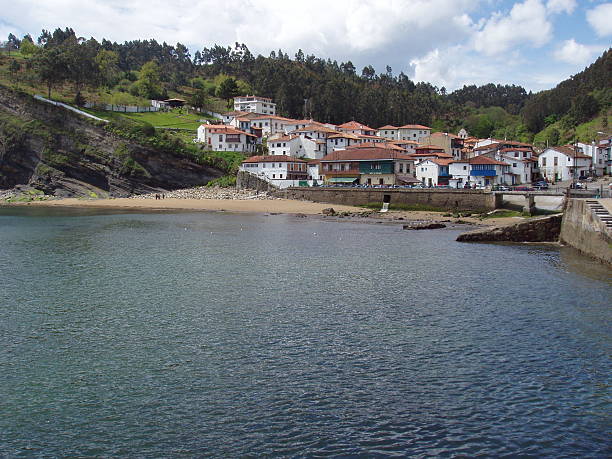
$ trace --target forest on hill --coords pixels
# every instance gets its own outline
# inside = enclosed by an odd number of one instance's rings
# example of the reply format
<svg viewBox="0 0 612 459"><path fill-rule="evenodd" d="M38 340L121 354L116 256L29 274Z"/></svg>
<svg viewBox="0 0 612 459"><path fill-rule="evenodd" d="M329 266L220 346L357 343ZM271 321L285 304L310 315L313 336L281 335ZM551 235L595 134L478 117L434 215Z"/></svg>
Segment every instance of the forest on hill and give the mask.
<svg viewBox="0 0 612 459"><path fill-rule="evenodd" d="M300 50L292 57L280 49L267 56L253 55L245 44L224 47L217 45L197 51L192 55L183 44L170 45L152 40L135 40L122 43L78 37L72 28L58 29L52 32L45 30L35 39L28 35L20 39L11 33L4 45L5 53L1 64L2 74L23 89L44 87L49 94L55 91L80 106L85 100L119 104L148 104L148 99L175 96L186 98L191 105L199 109L222 110L235 96L255 93L275 100L280 115L297 118L313 118L323 122L342 123L354 118L375 128L387 124L401 125L412 123L427 124L440 131L456 132L463 127L472 135L480 137L503 137L516 140L555 143L592 135L592 130L582 133L581 124L596 119L593 129L606 129L612 96L612 52L608 50L588 68L550 90L532 94L520 86L492 84L480 86L470 85L451 92L424 82L415 83L402 72L395 76L390 66L382 73L376 73L371 65L359 70L349 61L342 63L305 54Z"/></svg>

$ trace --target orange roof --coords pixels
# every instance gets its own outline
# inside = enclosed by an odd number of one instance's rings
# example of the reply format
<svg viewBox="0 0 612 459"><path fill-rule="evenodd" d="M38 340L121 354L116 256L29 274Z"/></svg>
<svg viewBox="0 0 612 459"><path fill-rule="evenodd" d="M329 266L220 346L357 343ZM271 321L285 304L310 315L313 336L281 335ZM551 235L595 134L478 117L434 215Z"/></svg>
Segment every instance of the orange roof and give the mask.
<svg viewBox="0 0 612 459"><path fill-rule="evenodd" d="M202 126L211 133L237 134L243 134L247 136L256 137L256 136L237 129L231 126L223 125L210 125L202 124Z"/></svg>
<svg viewBox="0 0 612 459"><path fill-rule="evenodd" d="M306 132L310 131L325 132L337 134L338 132L335 130L324 126L318 123L314 124L314 123L302 128L298 129L293 132Z"/></svg>
<svg viewBox="0 0 612 459"><path fill-rule="evenodd" d="M397 129L406 129L431 130L431 128L423 125L414 124L408 124L400 127Z"/></svg>
<svg viewBox="0 0 612 459"><path fill-rule="evenodd" d="M448 133L441 132L437 132L430 135L433 137L448 137L454 139L459 139L460 137L456 135Z"/></svg>
<svg viewBox="0 0 612 459"><path fill-rule="evenodd" d="M370 147L366 148L360 148L341 150L337 150L329 154L321 159L321 162L344 161L377 160L389 160L393 159L412 160L412 158L405 154L387 148L375 147Z"/></svg>
<svg viewBox="0 0 612 459"><path fill-rule="evenodd" d="M348 133L339 133L329 136L330 139L337 138L346 138L355 140L359 140L361 138L360 137L354 134Z"/></svg>
<svg viewBox="0 0 612 459"><path fill-rule="evenodd" d="M416 147L416 150L425 150L423 149L432 150L439 150L444 151L444 148L436 145L421 145Z"/></svg>
<svg viewBox="0 0 612 459"><path fill-rule="evenodd" d="M375 130L363 124L359 123L355 121L350 121L345 123L338 126L339 129L356 130L366 130L373 131Z"/></svg>
<svg viewBox="0 0 612 459"><path fill-rule="evenodd" d="M265 155L263 156L252 156L241 162L243 163L247 163L268 162L289 162L306 163L306 161L296 158L285 155Z"/></svg>
<svg viewBox="0 0 612 459"><path fill-rule="evenodd" d="M378 131L383 130L397 130L398 128L398 127L390 125L386 125L379 128L378 127Z"/></svg>
<svg viewBox="0 0 612 459"><path fill-rule="evenodd" d="M353 145L346 148L347 149L373 148L384 148L392 150L401 152L405 152L405 149L395 145L385 142L376 142L378 143L370 142L363 142L365 143L357 144Z"/></svg>
<svg viewBox="0 0 612 459"><path fill-rule="evenodd" d="M565 154L566 156L579 158L584 159L589 158L587 159L591 159L591 157L580 153L576 153L574 149L572 147L568 146L558 146L554 147L549 147L549 149L551 149L561 153Z"/></svg>
<svg viewBox="0 0 612 459"><path fill-rule="evenodd" d="M383 142L384 140L385 139L379 136L373 135L359 135L359 138L364 139L376 139L380 142Z"/></svg>

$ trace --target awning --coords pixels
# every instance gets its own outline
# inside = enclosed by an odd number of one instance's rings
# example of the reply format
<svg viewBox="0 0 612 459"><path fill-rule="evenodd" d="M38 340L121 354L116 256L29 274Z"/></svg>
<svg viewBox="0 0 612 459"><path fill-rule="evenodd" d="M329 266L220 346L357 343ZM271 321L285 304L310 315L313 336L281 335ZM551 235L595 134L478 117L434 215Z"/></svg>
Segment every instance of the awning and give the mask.
<svg viewBox="0 0 612 459"><path fill-rule="evenodd" d="M403 175L397 175L396 177L398 181L400 181L404 183L421 183L421 181L415 178L415 177Z"/></svg>
<svg viewBox="0 0 612 459"><path fill-rule="evenodd" d="M331 183L352 183L358 179L358 177L334 177L327 180Z"/></svg>

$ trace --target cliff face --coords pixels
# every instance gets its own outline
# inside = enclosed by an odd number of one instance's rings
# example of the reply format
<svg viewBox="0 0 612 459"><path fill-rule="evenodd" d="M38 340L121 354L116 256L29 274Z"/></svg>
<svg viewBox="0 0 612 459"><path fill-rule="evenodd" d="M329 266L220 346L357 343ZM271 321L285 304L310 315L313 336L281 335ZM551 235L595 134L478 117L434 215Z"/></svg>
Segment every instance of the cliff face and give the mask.
<svg viewBox="0 0 612 459"><path fill-rule="evenodd" d="M101 123L93 122L67 110L38 101L27 96L0 86L0 189L8 189L18 185L29 185L51 195L66 196L96 195L116 197L202 185L224 174L221 170L200 163L195 157L170 148L156 148L116 135L104 128Z"/></svg>

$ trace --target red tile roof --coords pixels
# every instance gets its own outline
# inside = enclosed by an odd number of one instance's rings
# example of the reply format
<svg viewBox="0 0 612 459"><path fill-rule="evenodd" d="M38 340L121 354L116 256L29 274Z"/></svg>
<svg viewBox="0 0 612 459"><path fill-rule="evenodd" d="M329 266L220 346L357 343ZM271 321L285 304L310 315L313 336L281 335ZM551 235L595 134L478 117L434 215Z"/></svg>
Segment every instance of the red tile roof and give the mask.
<svg viewBox="0 0 612 459"><path fill-rule="evenodd" d="M345 123L338 126L339 129L356 130L364 130L375 131L375 129L373 129L365 125L355 121L350 121Z"/></svg>
<svg viewBox="0 0 612 459"><path fill-rule="evenodd" d="M406 150L396 145L391 144L386 142L364 142L364 143L352 145L346 148L347 150L351 149L372 148L384 148L392 150L401 152L405 152Z"/></svg>
<svg viewBox="0 0 612 459"><path fill-rule="evenodd" d="M202 126L211 133L236 134L243 134L247 136L256 137L256 136L237 129L231 126L223 125L209 125L203 124Z"/></svg>
<svg viewBox="0 0 612 459"><path fill-rule="evenodd" d="M269 162L289 162L306 163L306 161L296 158L285 155L266 155L264 156L252 156L241 162L244 163L248 163Z"/></svg>
<svg viewBox="0 0 612 459"><path fill-rule="evenodd" d="M398 127L390 125L386 125L377 129L378 131L385 130L397 130L398 128Z"/></svg>
<svg viewBox="0 0 612 459"><path fill-rule="evenodd" d="M431 128L423 125L415 124L408 124L406 125L401 126L397 129L408 129L427 130L431 130Z"/></svg>
<svg viewBox="0 0 612 459"><path fill-rule="evenodd" d="M436 145L421 145L414 148L417 150L435 150L444 151L444 148Z"/></svg>

